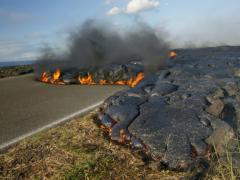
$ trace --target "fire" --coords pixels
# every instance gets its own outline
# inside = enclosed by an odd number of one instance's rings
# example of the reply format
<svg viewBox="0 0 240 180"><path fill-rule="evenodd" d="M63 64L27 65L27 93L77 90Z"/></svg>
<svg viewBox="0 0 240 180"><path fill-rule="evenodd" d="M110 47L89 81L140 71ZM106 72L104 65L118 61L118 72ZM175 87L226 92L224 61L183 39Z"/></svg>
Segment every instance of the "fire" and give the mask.
<svg viewBox="0 0 240 180"><path fill-rule="evenodd" d="M97 82L94 81L93 76L91 73L89 73L85 76L79 76L75 79L77 79L79 84L84 85L93 85L95 84L104 85L108 84L113 85L127 85L133 88L134 87L144 78L144 76L143 72L141 72L137 74L136 77L132 77L128 80L121 80L114 82L108 81L104 79L102 79ZM58 69L57 68L52 74L48 72L43 72L41 76L41 81L45 83L56 84L65 84L61 78L61 71L59 67Z"/></svg>
<svg viewBox="0 0 240 180"><path fill-rule="evenodd" d="M85 77L81 77L79 76L78 80L79 78L79 83L83 85L89 85L96 84L93 79L91 74L89 72L88 75Z"/></svg>
<svg viewBox="0 0 240 180"><path fill-rule="evenodd" d="M113 84L120 85L126 85L127 83L127 81L117 81Z"/></svg>
<svg viewBox="0 0 240 180"><path fill-rule="evenodd" d="M134 87L144 78L144 74L141 72L137 74L136 78L131 78L128 80L121 80L114 82L107 82L107 80L101 79L97 84L93 79L93 77L89 72L88 75L84 77L80 77L79 75L78 79L80 84L85 85L91 85L95 84L104 85L109 84L113 85L111 84L120 85L127 85L133 88Z"/></svg>
<svg viewBox="0 0 240 180"><path fill-rule="evenodd" d="M131 78L128 83L129 86L133 88L134 87L144 78L144 74L145 73L142 72L138 73L136 78L135 79Z"/></svg>
<svg viewBox="0 0 240 180"><path fill-rule="evenodd" d="M106 85L107 83L107 81L102 79L99 81L100 86L101 85Z"/></svg>
<svg viewBox="0 0 240 180"><path fill-rule="evenodd" d="M174 51L171 51L169 54L170 58L175 58L177 55L178 54Z"/></svg>
<svg viewBox="0 0 240 180"><path fill-rule="evenodd" d="M134 87L144 78L144 74L141 72L137 74L136 78L130 78L129 80L125 81L122 80L118 81L117 81L111 84L122 85L127 85L133 88Z"/></svg>
<svg viewBox="0 0 240 180"><path fill-rule="evenodd" d="M51 77L50 76L47 72L43 72L41 76L41 81L46 83L50 81Z"/></svg>
<svg viewBox="0 0 240 180"><path fill-rule="evenodd" d="M61 77L61 71L59 67L53 74L53 81L55 82L59 81L60 75Z"/></svg>
<svg viewBox="0 0 240 180"><path fill-rule="evenodd" d="M46 72L43 72L41 76L41 81L46 83L57 84L64 84L60 79L61 75L61 71L59 67L51 76L50 73Z"/></svg>

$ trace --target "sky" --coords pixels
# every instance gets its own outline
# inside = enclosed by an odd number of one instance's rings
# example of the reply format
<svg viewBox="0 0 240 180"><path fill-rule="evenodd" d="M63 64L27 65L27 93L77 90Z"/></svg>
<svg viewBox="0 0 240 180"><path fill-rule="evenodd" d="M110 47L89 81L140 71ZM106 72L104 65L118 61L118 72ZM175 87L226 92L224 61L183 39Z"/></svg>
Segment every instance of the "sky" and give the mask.
<svg viewBox="0 0 240 180"><path fill-rule="evenodd" d="M174 47L210 46L219 45L240 45L240 17L239 13L240 7L240 0L203 0L199 1L187 0L93 0L89 1L77 0L0 0L0 61L9 61L32 60L36 59L43 47L48 46L58 49L64 48L67 43L67 39L69 32L73 31L85 21L89 19L97 19L111 22L120 32L123 28L127 29L137 18L153 27L156 32L164 32L167 41Z"/></svg>

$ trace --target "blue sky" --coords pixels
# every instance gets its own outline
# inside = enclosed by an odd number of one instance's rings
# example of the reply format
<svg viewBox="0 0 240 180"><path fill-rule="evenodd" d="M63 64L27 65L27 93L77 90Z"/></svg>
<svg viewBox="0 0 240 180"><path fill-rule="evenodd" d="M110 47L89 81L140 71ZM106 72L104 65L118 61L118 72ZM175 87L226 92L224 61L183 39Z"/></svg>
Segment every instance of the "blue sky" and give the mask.
<svg viewBox="0 0 240 180"><path fill-rule="evenodd" d="M240 17L239 13L240 7L240 0L203 0L199 1L187 0L93 0L89 1L77 0L0 0L0 61L21 60L29 60L34 59L38 56L40 49L46 45L56 48L64 47L68 33L89 18L111 21L115 26L126 27L131 24L136 17L149 24L157 31L165 31L167 39L175 46L206 45L231 44L233 45L240 44Z"/></svg>

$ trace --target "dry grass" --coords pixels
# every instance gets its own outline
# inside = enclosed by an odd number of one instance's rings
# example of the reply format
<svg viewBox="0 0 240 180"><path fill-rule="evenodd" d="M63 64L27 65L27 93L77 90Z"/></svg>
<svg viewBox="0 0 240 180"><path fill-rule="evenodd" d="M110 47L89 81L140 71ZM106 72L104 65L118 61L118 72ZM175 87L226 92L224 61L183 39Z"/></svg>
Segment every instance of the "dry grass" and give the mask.
<svg viewBox="0 0 240 180"><path fill-rule="evenodd" d="M233 162L236 161L236 159L233 158L240 158L240 141L236 139L235 141L236 141L238 147L233 149L227 145L225 145L226 152L225 153L225 157L220 157L216 154L212 155L214 156L213 158L214 160L212 161L211 168L207 177L207 179L218 180L239 180L240 178L240 172L239 165L235 165L237 164ZM238 159L239 162L240 160L240 159Z"/></svg>
<svg viewBox="0 0 240 180"><path fill-rule="evenodd" d="M35 135L32 137L22 141L4 153L0 154L0 179L82 179L153 179L181 179L187 176L187 174L168 171L160 171L150 167L138 154L127 148L112 143L106 139L101 131L93 122L94 113L90 113L90 114L82 118L75 119L65 124Z"/></svg>
<svg viewBox="0 0 240 180"><path fill-rule="evenodd" d="M25 74L32 73L33 71L33 67L29 65L21 65L23 66L19 66L5 67L0 67L0 79L2 78L14 76L17 76Z"/></svg>

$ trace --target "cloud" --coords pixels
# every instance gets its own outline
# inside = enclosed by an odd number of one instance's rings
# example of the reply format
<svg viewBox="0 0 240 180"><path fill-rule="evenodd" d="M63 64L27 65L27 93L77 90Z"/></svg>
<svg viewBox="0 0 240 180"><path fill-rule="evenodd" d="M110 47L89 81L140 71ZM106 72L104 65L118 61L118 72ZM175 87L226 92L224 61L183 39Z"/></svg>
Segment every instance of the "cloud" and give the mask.
<svg viewBox="0 0 240 180"><path fill-rule="evenodd" d="M104 0L105 4L110 4L115 0Z"/></svg>
<svg viewBox="0 0 240 180"><path fill-rule="evenodd" d="M25 38L38 39L43 39L47 38L47 34L44 34L40 32L32 32L24 35Z"/></svg>
<svg viewBox="0 0 240 180"><path fill-rule="evenodd" d="M33 17L31 16L33 15L24 12L20 12L10 11L4 9L0 9L0 22L7 23L19 23L31 21Z"/></svg>
<svg viewBox="0 0 240 180"><path fill-rule="evenodd" d="M239 45L240 43L240 22L238 22L230 17L221 18L215 17L209 17L205 18L201 17L202 18L196 18L194 22L190 23L186 22L181 22L181 25L175 26L169 26L167 29L169 33L171 38L170 40L174 46L175 47L201 47L208 46L231 45Z"/></svg>
<svg viewBox="0 0 240 180"><path fill-rule="evenodd" d="M6 39L0 39L0 61L6 61L25 60L31 60L36 59L36 58L38 55L38 51L40 47L40 44L36 42L33 42L31 43L27 41L22 40Z"/></svg>
<svg viewBox="0 0 240 180"><path fill-rule="evenodd" d="M35 15L29 12L14 11L12 10L5 9L0 7L0 24L5 27L6 26L11 26L20 25L20 26L31 23L39 22L44 20L45 22L47 18L44 14L39 15Z"/></svg>
<svg viewBox="0 0 240 180"><path fill-rule="evenodd" d="M123 12L123 10L118 7L114 7L108 11L107 14L107 15L111 15L110 16L119 14Z"/></svg>
<svg viewBox="0 0 240 180"><path fill-rule="evenodd" d="M159 1L153 0L131 0L127 5L126 12L129 13L136 13L140 11L147 10L155 8L159 6Z"/></svg>
<svg viewBox="0 0 240 180"><path fill-rule="evenodd" d="M36 59L39 55L39 52L25 52L19 55L21 56L19 58L26 60L32 60Z"/></svg>
<svg viewBox="0 0 240 180"><path fill-rule="evenodd" d="M143 11L153 9L158 7L160 3L156 0L130 0L126 6L125 8L120 8L116 6L111 9L107 12L107 15L111 15L109 16L120 14L120 13L133 14ZM111 1L112 3L112 0L109 0L109 2Z"/></svg>
<svg viewBox="0 0 240 180"><path fill-rule="evenodd" d="M0 40L0 57L10 56L10 55L19 53L22 49L22 45L21 43L14 40Z"/></svg>
<svg viewBox="0 0 240 180"><path fill-rule="evenodd" d="M17 46L14 46L10 47L0 47L0 52L1 56L0 57L7 57L11 55L16 54L20 51L21 51L21 48Z"/></svg>

